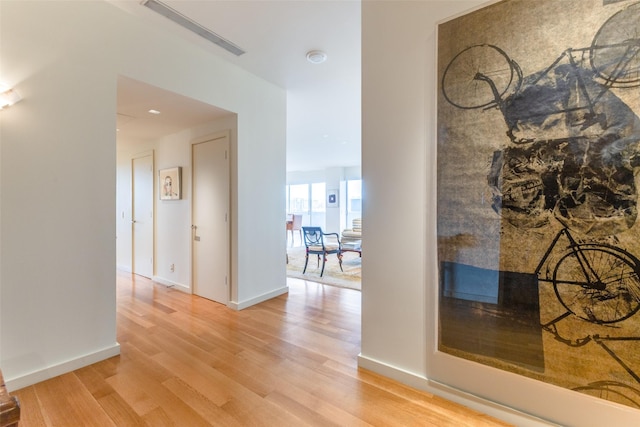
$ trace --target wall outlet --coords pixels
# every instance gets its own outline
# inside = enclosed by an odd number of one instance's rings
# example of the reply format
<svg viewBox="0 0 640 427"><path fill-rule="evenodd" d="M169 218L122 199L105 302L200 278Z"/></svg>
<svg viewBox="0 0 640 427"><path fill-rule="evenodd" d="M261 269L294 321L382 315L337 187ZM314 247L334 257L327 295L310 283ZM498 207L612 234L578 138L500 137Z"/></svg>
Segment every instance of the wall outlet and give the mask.
<svg viewBox="0 0 640 427"><path fill-rule="evenodd" d="M170 266L170 271L173 272L175 271L175 266L176 265L172 264Z"/></svg>

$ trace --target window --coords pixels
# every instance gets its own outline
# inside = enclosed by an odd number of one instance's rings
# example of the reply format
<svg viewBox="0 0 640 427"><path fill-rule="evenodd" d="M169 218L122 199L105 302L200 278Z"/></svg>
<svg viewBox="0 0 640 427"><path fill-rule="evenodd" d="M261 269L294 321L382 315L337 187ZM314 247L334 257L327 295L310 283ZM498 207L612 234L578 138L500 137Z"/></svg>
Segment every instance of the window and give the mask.
<svg viewBox="0 0 640 427"><path fill-rule="evenodd" d="M308 215L309 211L309 188L308 184L303 184L299 185L292 185L288 186L287 212L293 214L299 214ZM303 224L305 223L305 219L303 216Z"/></svg>
<svg viewBox="0 0 640 427"><path fill-rule="evenodd" d="M324 183L303 184L287 185L287 213L292 214L303 214L303 225L319 226L325 228L326 222L326 184Z"/></svg>
<svg viewBox="0 0 640 427"><path fill-rule="evenodd" d="M362 217L362 180L348 180L346 183L346 201L347 201L345 209L346 223L346 228L351 228L353 220Z"/></svg>
<svg viewBox="0 0 640 427"><path fill-rule="evenodd" d="M303 226L320 226L325 230L327 226L327 186L325 182L318 182L314 183L292 184L286 186L286 213L291 214L303 214L302 222ZM353 220L362 217L362 179L341 181L339 195L339 210L330 210L331 217L329 223L334 224L338 219L334 215L339 215L339 225L340 230L347 228L352 228Z"/></svg>
<svg viewBox="0 0 640 427"><path fill-rule="evenodd" d="M323 230L326 226L326 183L315 183L311 185L311 209L310 213L311 217L311 225L323 227Z"/></svg>

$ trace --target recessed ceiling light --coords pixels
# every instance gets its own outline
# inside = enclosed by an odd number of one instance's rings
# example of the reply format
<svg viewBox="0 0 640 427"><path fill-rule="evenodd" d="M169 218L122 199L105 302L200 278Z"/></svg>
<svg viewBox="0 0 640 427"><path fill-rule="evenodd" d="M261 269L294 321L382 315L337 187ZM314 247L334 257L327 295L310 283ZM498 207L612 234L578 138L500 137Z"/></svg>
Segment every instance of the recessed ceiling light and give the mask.
<svg viewBox="0 0 640 427"><path fill-rule="evenodd" d="M161 114L161 112L157 110L153 109L151 109L147 111L151 114L155 114L156 115Z"/></svg>
<svg viewBox="0 0 640 427"><path fill-rule="evenodd" d="M319 64L325 62L327 58L327 54L326 53L319 50L312 50L312 51L307 52L306 57L308 61L314 64Z"/></svg>

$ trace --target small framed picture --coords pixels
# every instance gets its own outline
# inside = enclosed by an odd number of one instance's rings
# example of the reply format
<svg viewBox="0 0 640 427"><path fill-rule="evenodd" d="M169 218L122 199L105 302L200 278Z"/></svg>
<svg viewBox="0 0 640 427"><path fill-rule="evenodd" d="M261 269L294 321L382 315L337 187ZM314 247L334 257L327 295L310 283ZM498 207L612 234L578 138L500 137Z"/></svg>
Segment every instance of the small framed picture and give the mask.
<svg viewBox="0 0 640 427"><path fill-rule="evenodd" d="M339 207L338 191L339 190L328 190L327 193L327 207Z"/></svg>
<svg viewBox="0 0 640 427"><path fill-rule="evenodd" d="M173 167L159 170L160 194L160 200L177 200L181 199L181 167Z"/></svg>

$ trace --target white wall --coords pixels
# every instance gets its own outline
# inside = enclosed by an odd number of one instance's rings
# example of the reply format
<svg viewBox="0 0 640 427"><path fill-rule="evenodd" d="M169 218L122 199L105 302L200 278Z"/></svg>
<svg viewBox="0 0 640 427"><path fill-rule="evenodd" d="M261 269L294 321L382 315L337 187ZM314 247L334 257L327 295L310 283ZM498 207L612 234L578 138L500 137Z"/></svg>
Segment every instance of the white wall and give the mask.
<svg viewBox="0 0 640 427"><path fill-rule="evenodd" d="M356 180L361 179L361 166L352 166L350 167L325 169L321 170L305 171L297 171L287 172L286 177L286 181L287 185L310 183L317 182L326 182L332 170L340 170L340 175L343 179Z"/></svg>
<svg viewBox="0 0 640 427"><path fill-rule="evenodd" d="M2 268L0 272L0 364L10 389L18 388L118 353L115 318L116 178L115 115L117 75L122 75L238 113L237 151L232 169L232 257L236 259L236 277L232 305L241 308L286 291L283 234L285 166L286 92L213 56L177 37L143 22L104 2L0 1L1 79L16 87L25 99L1 114L0 179L0 260ZM274 250L263 251L266 244Z"/></svg>
<svg viewBox="0 0 640 427"><path fill-rule="evenodd" d="M368 250L363 254L362 345L360 365L520 425L540 425L542 421L508 409L512 408L565 425L637 425L638 411L516 375L444 355L436 351L437 272L435 218L436 197L435 100L436 90L435 51L437 22L484 3L480 1L437 1L425 0L420 2L402 1L363 2L363 144L364 218L367 230L379 230L363 234L363 244ZM397 223L404 224L411 234L397 232Z"/></svg>

